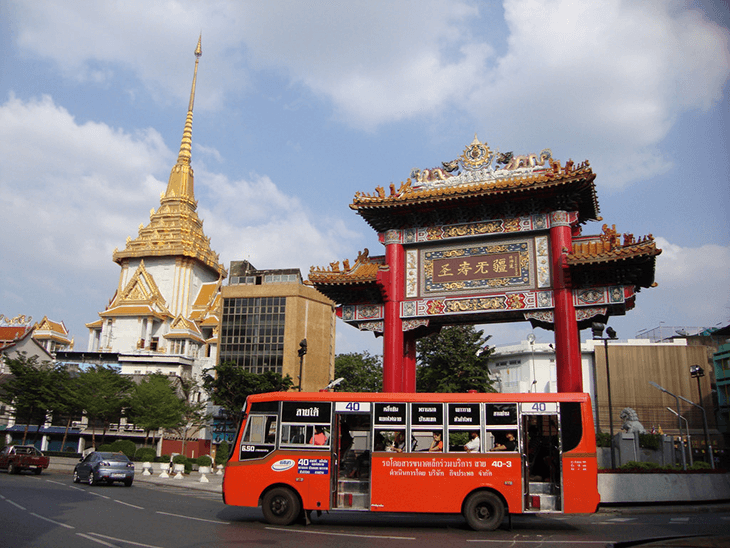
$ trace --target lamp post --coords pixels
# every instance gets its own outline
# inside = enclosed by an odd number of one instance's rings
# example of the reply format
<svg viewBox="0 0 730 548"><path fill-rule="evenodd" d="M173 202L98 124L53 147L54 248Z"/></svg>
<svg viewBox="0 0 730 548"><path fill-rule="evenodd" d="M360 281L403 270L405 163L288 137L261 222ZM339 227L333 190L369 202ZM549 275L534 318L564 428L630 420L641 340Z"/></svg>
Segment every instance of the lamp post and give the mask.
<svg viewBox="0 0 730 548"><path fill-rule="evenodd" d="M536 339L535 334L531 333L527 335L527 340L531 347L531 361L533 376L533 380L531 386L531 392L536 392L537 386L536 372L535 368L534 355L534 344Z"/></svg>
<svg viewBox="0 0 730 548"><path fill-rule="evenodd" d="M705 443L712 470L714 467L714 460L710 443L709 436L706 414L702 398L701 384L700 380L704 375L704 369L698 365L692 365L690 368L691 377L696 378L697 382L699 397L699 405L695 404L684 398L681 398L692 405L701 409L703 416L703 424Z"/></svg>
<svg viewBox="0 0 730 548"><path fill-rule="evenodd" d="M653 386L663 392L668 394L676 399L677 409L680 410L679 398L678 396L670 392L664 388L653 381L649 381L649 384ZM687 468L686 459L683 445L681 448L681 454L683 469L686 470ZM678 429L680 438L680 442L682 439L682 427L680 415L677 412L678 422Z"/></svg>
<svg viewBox="0 0 730 548"><path fill-rule="evenodd" d="M693 458L691 448L691 439L689 431L689 424L687 419L679 413L675 411L670 407L665 408L677 416L679 420L683 420L684 421L687 434L687 445L689 457L689 466L692 467L693 465ZM682 451L684 456L684 445ZM681 440L681 434L680 437Z"/></svg>
<svg viewBox="0 0 730 548"><path fill-rule="evenodd" d="M617 334L612 327L606 327L606 333L608 337L603 337L604 324L596 322L594 322L591 327L594 340L602 340L604 344L604 350L606 366L606 373L608 402L609 426L611 441L611 463L612 469L616 468L614 444L614 434L612 410L612 400L609 363L608 348L608 341L617 339ZM598 408L598 402L595 407Z"/></svg>

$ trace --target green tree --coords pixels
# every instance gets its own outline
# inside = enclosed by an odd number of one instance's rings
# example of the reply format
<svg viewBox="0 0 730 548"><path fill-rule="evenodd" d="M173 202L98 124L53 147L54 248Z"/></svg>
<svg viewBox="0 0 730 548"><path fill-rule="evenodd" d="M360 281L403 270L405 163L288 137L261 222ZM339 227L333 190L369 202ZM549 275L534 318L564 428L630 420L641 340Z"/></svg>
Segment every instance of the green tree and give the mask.
<svg viewBox="0 0 730 548"><path fill-rule="evenodd" d="M54 376L54 383L57 388L57 397L52 405L52 411L54 415L54 419L59 418L65 421L65 428L61 446L62 450L65 450L68 433L73 419L83 414L83 404L77 370L69 370L68 366L64 364L60 364L55 367L53 374Z"/></svg>
<svg viewBox="0 0 730 548"><path fill-rule="evenodd" d="M182 419L179 424L175 429L182 440L182 453L185 454L185 448L187 439L193 434L210 423L212 416L206 412L206 401L201 397L201 391L195 380L188 378L178 378L178 388L182 396Z"/></svg>
<svg viewBox="0 0 730 548"><path fill-rule="evenodd" d="M135 384L127 377L120 374L118 369L110 366L93 366L86 369L80 374L78 379L81 401L86 412L92 432L92 444L96 446L94 422L101 422L103 426L102 439L103 444L108 426L112 422L119 422L124 409L129 406L129 400Z"/></svg>
<svg viewBox="0 0 730 548"><path fill-rule="evenodd" d="M352 353L340 354L335 357L335 378L345 378L335 389L339 391L352 392L382 392L383 374L382 357L377 355L373 356L367 351L360 353Z"/></svg>
<svg viewBox="0 0 730 548"><path fill-rule="evenodd" d="M234 363L226 362L205 371L203 377L203 386L209 395L214 404L219 405L225 409L229 418L239 425L243 415L243 408L247 397L252 394L276 391L286 391L292 388L294 384L289 374L284 377L280 374L272 371L268 371L260 374L249 372Z"/></svg>
<svg viewBox="0 0 730 548"><path fill-rule="evenodd" d="M466 392L471 389L480 392L493 392L492 381L489 377L487 364L492 350L485 345L491 336L483 337L483 331L478 331L472 326L460 326L444 327L440 332L421 339L417 343L417 391L422 392Z"/></svg>
<svg viewBox="0 0 730 548"><path fill-rule="evenodd" d="M26 443L27 435L30 424L37 423L36 436L46 419L47 410L51 408L58 396L58 388L54 381L53 368L51 362L47 361L40 362L36 356L28 357L23 353L19 353L14 357L3 356L6 368L12 376L0 386L0 400L15 408L16 422L25 422L25 428L23 436L23 443Z"/></svg>
<svg viewBox="0 0 730 548"><path fill-rule="evenodd" d="M146 434L145 445L152 432L152 445L155 445L155 433L160 429L176 429L184 422L184 410L185 402L171 383L169 377L159 373L153 373L144 377L141 382L134 387L129 402L129 406L125 413L130 420L145 430Z"/></svg>

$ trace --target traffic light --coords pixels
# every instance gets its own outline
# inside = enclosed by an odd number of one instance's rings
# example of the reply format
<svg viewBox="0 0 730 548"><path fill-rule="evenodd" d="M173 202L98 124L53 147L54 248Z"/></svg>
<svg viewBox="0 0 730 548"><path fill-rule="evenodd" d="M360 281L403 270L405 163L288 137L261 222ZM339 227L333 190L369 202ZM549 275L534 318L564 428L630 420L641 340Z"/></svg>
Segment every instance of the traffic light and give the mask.
<svg viewBox="0 0 730 548"><path fill-rule="evenodd" d="M304 356L307 352L307 342L306 338L301 341L300 340L299 346L298 355L300 358Z"/></svg>

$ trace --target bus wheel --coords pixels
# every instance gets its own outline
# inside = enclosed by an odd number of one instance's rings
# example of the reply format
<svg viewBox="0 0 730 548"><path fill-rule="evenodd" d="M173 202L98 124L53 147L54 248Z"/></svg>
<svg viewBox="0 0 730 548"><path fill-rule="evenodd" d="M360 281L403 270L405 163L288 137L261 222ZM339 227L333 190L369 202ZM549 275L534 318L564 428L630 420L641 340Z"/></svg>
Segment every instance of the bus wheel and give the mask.
<svg viewBox="0 0 730 548"><path fill-rule="evenodd" d="M263 499L262 508L265 519L271 524L280 525L288 525L292 523L299 517L301 510L301 504L297 495L290 489L283 487L278 487L267 492Z"/></svg>
<svg viewBox="0 0 730 548"><path fill-rule="evenodd" d="M463 514L469 526L475 530L495 530L500 526L504 518L505 512L505 508L503 503L499 497L493 493L484 491L480 491L472 494L466 500L463 509Z"/></svg>

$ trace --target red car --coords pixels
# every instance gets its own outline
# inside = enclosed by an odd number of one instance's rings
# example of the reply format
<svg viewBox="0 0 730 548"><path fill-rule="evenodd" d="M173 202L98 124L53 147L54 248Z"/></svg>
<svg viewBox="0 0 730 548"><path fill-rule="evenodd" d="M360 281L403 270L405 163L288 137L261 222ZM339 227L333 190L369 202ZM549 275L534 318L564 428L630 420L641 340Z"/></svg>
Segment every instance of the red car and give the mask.
<svg viewBox="0 0 730 548"><path fill-rule="evenodd" d="M0 469L7 469L9 474L19 473L23 470L32 470L36 474L41 474L43 469L49 468L49 458L43 455L41 451L30 445L16 445L14 446L5 446L0 453Z"/></svg>

